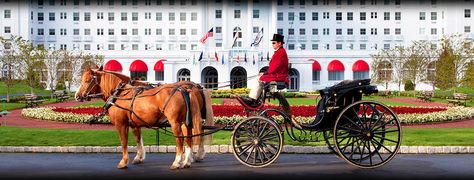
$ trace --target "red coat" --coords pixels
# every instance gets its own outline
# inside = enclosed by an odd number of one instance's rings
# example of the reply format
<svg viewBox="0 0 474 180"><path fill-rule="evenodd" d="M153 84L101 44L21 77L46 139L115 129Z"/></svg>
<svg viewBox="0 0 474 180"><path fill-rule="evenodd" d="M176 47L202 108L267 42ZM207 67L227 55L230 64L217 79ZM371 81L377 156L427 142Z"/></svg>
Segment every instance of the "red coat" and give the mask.
<svg viewBox="0 0 474 180"><path fill-rule="evenodd" d="M289 82L288 77L288 71L289 73L288 64L289 62L288 57L286 51L283 47L281 47L274 53L270 61L269 66L267 73L263 75L260 77L260 81L268 82L273 81L283 81L288 83Z"/></svg>

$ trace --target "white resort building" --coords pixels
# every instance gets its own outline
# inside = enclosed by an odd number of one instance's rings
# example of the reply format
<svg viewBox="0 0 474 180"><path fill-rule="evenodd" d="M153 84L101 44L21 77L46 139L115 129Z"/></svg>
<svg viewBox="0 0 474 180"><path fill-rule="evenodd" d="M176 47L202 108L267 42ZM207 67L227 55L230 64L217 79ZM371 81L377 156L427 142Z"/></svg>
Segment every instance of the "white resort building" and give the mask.
<svg viewBox="0 0 474 180"><path fill-rule="evenodd" d="M275 1L259 0L85 0L32 0L24 1L0 0L0 36L20 35L38 45L53 49L66 49L72 51L82 51L105 56L105 69L119 72L144 81L170 83L182 80L189 80L204 84L211 89L233 83L231 88L244 87L256 79L245 80L267 67L273 52L270 39L275 32L285 35L285 47L289 56L290 66L290 84L289 91L312 91L329 86L346 79L371 78L371 55L382 49L410 45L412 41L419 40L438 42L443 35L459 33L470 39L474 38L474 21L471 14L474 7L474 2L469 0L454 1L418 0L282 0ZM201 44L200 39L212 28L213 34ZM429 86L417 86L417 89L430 88Z"/></svg>

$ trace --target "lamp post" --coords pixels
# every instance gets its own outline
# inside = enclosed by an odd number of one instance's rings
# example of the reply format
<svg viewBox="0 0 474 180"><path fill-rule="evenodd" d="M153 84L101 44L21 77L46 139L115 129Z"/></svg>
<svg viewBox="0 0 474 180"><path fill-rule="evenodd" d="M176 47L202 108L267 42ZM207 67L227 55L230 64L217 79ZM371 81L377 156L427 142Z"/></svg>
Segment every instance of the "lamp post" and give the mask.
<svg viewBox="0 0 474 180"><path fill-rule="evenodd" d="M3 115L4 119L3 122L3 126L6 126L6 116L9 112L6 110L6 106L5 104L7 100L6 98L3 98L1 99L2 103L2 107L3 111L0 112L0 117L2 117Z"/></svg>

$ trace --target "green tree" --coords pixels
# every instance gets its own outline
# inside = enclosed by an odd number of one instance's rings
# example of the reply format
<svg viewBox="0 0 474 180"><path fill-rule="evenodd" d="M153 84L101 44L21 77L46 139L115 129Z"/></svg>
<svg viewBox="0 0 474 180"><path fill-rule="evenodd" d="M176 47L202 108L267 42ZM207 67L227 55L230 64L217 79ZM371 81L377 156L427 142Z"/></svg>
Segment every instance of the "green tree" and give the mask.
<svg viewBox="0 0 474 180"><path fill-rule="evenodd" d="M474 62L472 61L468 63L464 77L462 81L463 86L468 87L472 89L474 89Z"/></svg>

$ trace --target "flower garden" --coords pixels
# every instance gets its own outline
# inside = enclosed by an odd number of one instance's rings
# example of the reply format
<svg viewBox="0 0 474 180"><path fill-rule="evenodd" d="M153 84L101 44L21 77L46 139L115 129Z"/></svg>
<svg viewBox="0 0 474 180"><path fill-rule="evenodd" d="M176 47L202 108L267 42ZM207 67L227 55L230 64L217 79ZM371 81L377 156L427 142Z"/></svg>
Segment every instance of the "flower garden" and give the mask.
<svg viewBox="0 0 474 180"><path fill-rule="evenodd" d="M439 122L452 121L474 118L474 108L464 107L427 107L389 106L398 116L402 124L413 124ZM22 115L25 117L47 120L56 121L80 123L87 123L89 118L96 114L98 114L102 111L102 107L74 107L68 108L46 107L42 107L40 108L26 108L22 110ZM242 106L238 105L219 105L213 104L213 110L216 124L227 124L236 123L242 120L246 117ZM316 107L313 105L296 105L291 107L292 116L298 121L303 122L311 122L314 118L316 114ZM98 122L102 123L110 123L109 119L106 117ZM283 121L277 117L277 121ZM271 107L274 105L267 105Z"/></svg>

